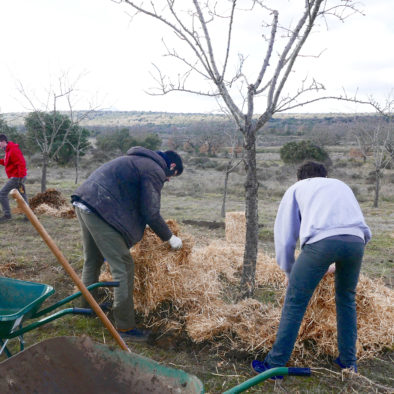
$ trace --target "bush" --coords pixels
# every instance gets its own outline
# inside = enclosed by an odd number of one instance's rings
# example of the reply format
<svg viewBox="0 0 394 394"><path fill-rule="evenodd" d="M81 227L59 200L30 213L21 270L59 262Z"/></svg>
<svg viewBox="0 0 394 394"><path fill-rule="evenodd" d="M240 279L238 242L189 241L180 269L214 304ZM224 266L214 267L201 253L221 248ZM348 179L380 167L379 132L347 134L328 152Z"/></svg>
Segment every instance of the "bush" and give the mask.
<svg viewBox="0 0 394 394"><path fill-rule="evenodd" d="M154 134L148 134L144 136L138 137L131 136L129 130L126 128L111 133L103 134L99 135L96 140L96 145L99 150L104 151L116 152L118 150L124 155L131 147L136 146L140 146L144 147L148 149L155 150L159 149L162 141L158 135Z"/></svg>
<svg viewBox="0 0 394 394"><path fill-rule="evenodd" d="M194 166L197 168L207 169L208 168L214 168L218 165L217 164L216 162L205 157L197 157L190 159L189 164Z"/></svg>
<svg viewBox="0 0 394 394"><path fill-rule="evenodd" d="M287 164L295 164L300 163L305 160L314 160L328 164L332 163L331 162L328 153L325 149L318 146L314 144L310 141L302 141L298 142L291 142L284 144L280 150L280 156L283 162Z"/></svg>

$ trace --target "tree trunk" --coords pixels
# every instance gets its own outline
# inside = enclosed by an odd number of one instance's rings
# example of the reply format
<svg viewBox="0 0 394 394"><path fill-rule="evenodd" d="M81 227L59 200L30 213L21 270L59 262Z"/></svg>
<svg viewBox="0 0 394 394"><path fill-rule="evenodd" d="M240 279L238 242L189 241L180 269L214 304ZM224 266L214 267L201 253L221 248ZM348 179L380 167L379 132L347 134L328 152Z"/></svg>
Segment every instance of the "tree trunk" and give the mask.
<svg viewBox="0 0 394 394"><path fill-rule="evenodd" d="M375 194L373 206L375 208L379 207L378 206L379 199L380 185L380 172L381 171L377 170L375 172Z"/></svg>
<svg viewBox="0 0 394 394"><path fill-rule="evenodd" d="M78 149L76 153L75 164L75 184L79 183L78 182L79 176L79 160L80 162L79 156L79 152Z"/></svg>
<svg viewBox="0 0 394 394"><path fill-rule="evenodd" d="M44 152L43 155L42 167L41 186L41 193L43 193L46 191L47 179L48 158L48 157L47 153Z"/></svg>
<svg viewBox="0 0 394 394"><path fill-rule="evenodd" d="M256 161L256 140L254 132L250 129L245 134L245 152L246 172L245 195L246 230L246 236L244 256L243 269L240 289L242 299L253 295L255 288L255 276L258 245L258 187Z"/></svg>
<svg viewBox="0 0 394 394"><path fill-rule="evenodd" d="M223 198L221 211L221 215L224 219L225 215L226 207L225 209L226 203L227 192L229 173L230 175L230 169L232 164L232 160L230 160L227 166L225 174L224 187Z"/></svg>

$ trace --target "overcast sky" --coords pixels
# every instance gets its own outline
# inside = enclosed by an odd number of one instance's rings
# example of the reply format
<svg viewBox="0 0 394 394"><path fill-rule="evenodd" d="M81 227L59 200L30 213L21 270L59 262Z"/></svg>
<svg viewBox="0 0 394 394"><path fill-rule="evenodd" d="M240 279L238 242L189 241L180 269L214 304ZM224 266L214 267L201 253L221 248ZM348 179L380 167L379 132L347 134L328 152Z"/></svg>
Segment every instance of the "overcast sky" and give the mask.
<svg viewBox="0 0 394 394"><path fill-rule="evenodd" d="M153 62L159 63L164 51L161 42L162 32L157 30L154 24L145 19L134 18L131 22L128 12L129 7L107 0L0 0L0 13L1 60L0 65L0 113L31 110L16 89L19 80L32 97L42 97L42 92L50 86L50 80L67 71L72 79L84 74L77 86L80 90L79 101L74 103L76 109L87 109L88 104L82 97L93 99L103 109L139 111L194 112L214 112L219 108L214 100L177 93L160 97L151 97L144 92L155 84L150 74ZM343 88L351 94L358 90L360 98L372 95L383 101L394 88L394 52L391 47L394 40L394 0L366 0L362 6L366 16L354 15L344 23L334 23L328 30L321 28L319 33L311 37L308 48L323 52L319 58L304 58L297 65L297 75L314 76L325 85L329 93L340 94ZM347 112L368 111L359 105L334 102L323 102L309 107L303 107L295 112ZM247 38L248 23L244 23ZM289 5L296 2L289 0Z"/></svg>

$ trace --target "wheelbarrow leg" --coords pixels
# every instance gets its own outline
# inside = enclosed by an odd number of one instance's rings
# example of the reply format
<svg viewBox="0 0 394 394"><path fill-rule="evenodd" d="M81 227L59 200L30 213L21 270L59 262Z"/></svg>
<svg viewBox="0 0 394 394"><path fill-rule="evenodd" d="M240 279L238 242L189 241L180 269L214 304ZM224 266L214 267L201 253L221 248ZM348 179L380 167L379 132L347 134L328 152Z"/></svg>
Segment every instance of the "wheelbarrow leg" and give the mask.
<svg viewBox="0 0 394 394"><path fill-rule="evenodd" d="M2 351L4 351L8 358L12 356L11 352L8 349L6 345L8 341L8 339L7 338L4 342L1 338L0 341L0 346L1 344L0 355L4 352Z"/></svg>
<svg viewBox="0 0 394 394"><path fill-rule="evenodd" d="M20 351L23 351L24 349L25 342L23 336L24 335L22 335L18 336L18 337L20 344ZM22 325L20 325L19 328L22 328Z"/></svg>
<svg viewBox="0 0 394 394"><path fill-rule="evenodd" d="M6 345L10 339L6 339L4 343L0 338L0 343L2 346L0 350L0 356L4 350L5 354L6 352L7 357L11 357L12 355ZM21 316L16 319L10 332L10 333L15 332L16 328L21 329L22 327L22 323L23 316ZM22 334L18 336L18 337L20 344L20 351L24 350L24 346L25 342L24 341L23 334Z"/></svg>

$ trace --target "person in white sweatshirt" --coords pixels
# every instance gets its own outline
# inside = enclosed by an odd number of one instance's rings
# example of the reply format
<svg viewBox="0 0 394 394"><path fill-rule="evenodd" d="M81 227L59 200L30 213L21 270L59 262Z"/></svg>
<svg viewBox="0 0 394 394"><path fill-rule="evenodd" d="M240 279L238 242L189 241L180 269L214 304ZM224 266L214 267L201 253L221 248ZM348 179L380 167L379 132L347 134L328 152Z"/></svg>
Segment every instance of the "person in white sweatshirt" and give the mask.
<svg viewBox="0 0 394 394"><path fill-rule="evenodd" d="M298 181L285 192L279 207L274 228L275 247L277 262L288 278L288 285L280 322L275 342L264 361L254 360L251 365L255 372L260 373L271 368L285 366L291 355L306 308L313 293L320 281L334 263L335 280L338 345L339 356L334 361L342 368L351 368L357 373L356 355L357 321L355 296L365 245L371 238L371 232L365 221L359 205L350 187L340 180L327 178L327 169L320 163L308 161L297 170ZM294 253L299 238L301 253L295 261Z"/></svg>

